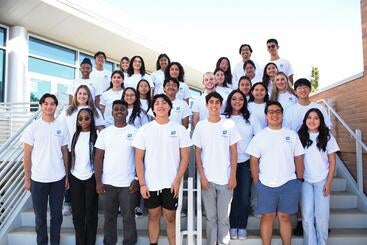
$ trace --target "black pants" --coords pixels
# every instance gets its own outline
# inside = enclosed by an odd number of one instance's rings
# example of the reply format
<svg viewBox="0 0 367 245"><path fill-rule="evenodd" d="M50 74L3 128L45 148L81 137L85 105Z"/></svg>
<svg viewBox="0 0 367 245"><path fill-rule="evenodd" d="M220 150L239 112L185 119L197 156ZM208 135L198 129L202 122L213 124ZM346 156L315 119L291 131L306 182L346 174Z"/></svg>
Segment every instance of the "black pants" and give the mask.
<svg viewBox="0 0 367 245"><path fill-rule="evenodd" d="M96 183L94 174L88 180L80 180L71 174L70 175L70 185L71 203L74 228L75 228L75 237L77 245L94 245L96 240L96 236L98 219L98 195L96 192Z"/></svg>

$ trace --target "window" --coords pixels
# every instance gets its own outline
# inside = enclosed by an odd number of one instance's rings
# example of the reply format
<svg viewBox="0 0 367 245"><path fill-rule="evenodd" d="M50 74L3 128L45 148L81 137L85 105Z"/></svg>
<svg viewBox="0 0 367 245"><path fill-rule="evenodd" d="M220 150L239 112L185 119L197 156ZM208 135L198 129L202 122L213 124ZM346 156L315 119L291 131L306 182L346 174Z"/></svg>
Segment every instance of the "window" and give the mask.
<svg viewBox="0 0 367 245"><path fill-rule="evenodd" d="M6 29L0 27L0 46L5 46L6 40Z"/></svg>
<svg viewBox="0 0 367 245"><path fill-rule="evenodd" d="M66 79L73 80L75 76L75 68L43 60L37 58L29 57L28 63L29 71L32 72L39 73L52 76L59 77Z"/></svg>
<svg viewBox="0 0 367 245"><path fill-rule="evenodd" d="M32 37L29 37L29 53L35 55L64 63L69 64L73 66L75 65L76 57L76 51L48 42Z"/></svg>
<svg viewBox="0 0 367 245"><path fill-rule="evenodd" d="M5 71L5 50L0 49L0 102L3 102L4 100L4 89Z"/></svg>

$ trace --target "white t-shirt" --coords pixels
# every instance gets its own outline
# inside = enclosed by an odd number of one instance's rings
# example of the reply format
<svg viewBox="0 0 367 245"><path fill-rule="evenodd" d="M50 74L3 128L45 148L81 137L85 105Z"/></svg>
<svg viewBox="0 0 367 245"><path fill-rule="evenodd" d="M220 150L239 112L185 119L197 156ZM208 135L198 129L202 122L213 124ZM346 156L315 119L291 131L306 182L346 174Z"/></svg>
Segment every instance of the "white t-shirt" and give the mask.
<svg viewBox="0 0 367 245"><path fill-rule="evenodd" d="M171 121L165 124L159 124L154 120L140 128L132 144L134 147L145 151L144 161L145 173L145 183L150 191L157 191L166 188L170 188L178 172L180 161L180 148L184 148L192 146L188 131L181 125L175 122Z"/></svg>
<svg viewBox="0 0 367 245"><path fill-rule="evenodd" d="M141 109L143 109L146 113L148 111L149 105L148 100L146 99L141 99L140 97Z"/></svg>
<svg viewBox="0 0 367 245"><path fill-rule="evenodd" d="M223 102L221 108L221 113L223 113L226 107L228 95L232 92L232 88L217 86L215 90L222 96L223 100Z"/></svg>
<svg viewBox="0 0 367 245"><path fill-rule="evenodd" d="M68 145L68 149L70 152L71 148L71 142L74 134L76 130L77 116L78 113L80 109L84 108L88 108L88 106L79 106L71 115L67 115L67 112L66 114L67 109L64 110L57 119L58 120L65 124L68 130L70 137ZM99 117L94 116L95 125L98 126L105 126L105 123L102 115L99 109L96 108L98 113Z"/></svg>
<svg viewBox="0 0 367 245"><path fill-rule="evenodd" d="M109 71L104 69L103 71L98 71L97 69L93 69L91 73L90 74L90 79L92 79L95 81L96 87L96 96L101 94L108 89L109 85L110 87L111 75L112 73Z"/></svg>
<svg viewBox="0 0 367 245"><path fill-rule="evenodd" d="M154 84L153 83L150 75L146 74L143 76L140 74L132 74L132 75L125 78L124 84L125 88L131 87L137 89L137 86L140 80L143 79L147 80L151 88L154 88Z"/></svg>
<svg viewBox="0 0 367 245"><path fill-rule="evenodd" d="M163 93L163 85L165 77L164 73L165 72L161 70L157 70L151 74L151 78L154 85L154 94L158 94Z"/></svg>
<svg viewBox="0 0 367 245"><path fill-rule="evenodd" d="M247 123L245 119L244 119L242 115L231 115L230 119L234 121L241 136L241 139L237 144L238 164L247 161L250 157L246 152L247 147L254 135L261 130L262 130L262 128L259 122L256 117L251 115Z"/></svg>
<svg viewBox="0 0 367 245"><path fill-rule="evenodd" d="M292 94L287 91L283 93L279 93L278 98L278 102L282 105L284 113L283 114L292 106L298 103L298 100L296 96Z"/></svg>
<svg viewBox="0 0 367 245"><path fill-rule="evenodd" d="M98 91L98 87L95 80L91 79L84 79L78 78L74 80L73 80L71 84L69 85L67 93L72 96L74 96L76 91L80 85L84 85L88 86L93 98L93 100L95 100L95 96L99 95L101 95L96 93L101 91Z"/></svg>
<svg viewBox="0 0 367 245"><path fill-rule="evenodd" d="M75 162L74 166L75 167L70 170L72 175L81 180L87 180L93 175L94 171L93 165L91 163L90 158L89 145L90 133L89 131L87 132L80 132L77 143L76 142L75 149Z"/></svg>
<svg viewBox="0 0 367 245"><path fill-rule="evenodd" d="M199 121L207 118L208 114L206 103L206 99L205 98L207 94L205 91L203 94L198 97L197 96L193 102L192 107L191 109L193 113L196 112L200 113L199 114Z"/></svg>
<svg viewBox="0 0 367 245"><path fill-rule="evenodd" d="M188 106L188 104L184 101L176 98L173 102L172 100L172 105L171 112L169 117L170 121L172 121L177 122L177 123L182 125L182 119L183 119L192 115L191 111ZM149 116L154 117L153 111L151 109L148 111L148 115L151 115Z"/></svg>
<svg viewBox="0 0 367 245"><path fill-rule="evenodd" d="M104 106L105 106L103 115L105 120L106 127L114 124L114 120L112 114L112 105L115 100L121 100L123 91L123 89L122 89L119 91L114 91L111 89L108 90L102 93L100 100L100 104Z"/></svg>
<svg viewBox="0 0 367 245"><path fill-rule="evenodd" d="M248 109L250 112L250 114L256 117L261 126L261 128L263 128L267 127L268 124L265 115L265 108L266 104L265 102L260 104L258 104L254 102L249 102L248 105Z"/></svg>
<svg viewBox="0 0 367 245"><path fill-rule="evenodd" d="M278 187L291 180L296 178L294 157L299 156L304 154L304 150L297 134L292 130L285 128L274 130L267 127L256 134L250 143L246 151L250 155L259 158L259 178L262 184L271 187Z"/></svg>
<svg viewBox="0 0 367 245"><path fill-rule="evenodd" d="M237 65L233 68L232 75L233 75L232 80L232 87L233 89L237 89L238 87L238 82L240 78L240 77L245 75L245 72L243 68L244 62L242 61L236 64ZM262 80L263 73L263 69L260 64L252 60L254 63L256 67L255 76L251 81L252 83L253 84L257 82L261 82Z"/></svg>
<svg viewBox="0 0 367 245"><path fill-rule="evenodd" d="M196 126L192 138L194 146L201 148L201 156L204 173L209 182L221 185L227 185L231 171L230 146L240 141L241 137L236 127L235 122L229 119L221 118L220 122L214 123L210 122L206 119L199 122Z"/></svg>
<svg viewBox="0 0 367 245"><path fill-rule="evenodd" d="M21 142L25 143L32 146L31 159L31 179L38 182L47 183L58 181L62 179L65 175L65 169L61 147L67 145L69 140L69 135L66 126L57 120L50 123L46 122L41 119L38 119L29 125L24 132L21 138Z"/></svg>
<svg viewBox="0 0 367 245"><path fill-rule="evenodd" d="M138 116L137 115L133 123L130 123L130 117L132 113L133 109L134 108L128 108L128 115L126 120L128 124L130 124L135 127L138 128L139 128L145 124L149 122L150 122L150 116L146 113L143 111L142 110Z"/></svg>
<svg viewBox="0 0 367 245"><path fill-rule="evenodd" d="M277 59L279 60L268 61L275 63L277 65L278 71L284 72L287 76L293 75L294 73L293 69L289 61L282 58Z"/></svg>
<svg viewBox="0 0 367 245"><path fill-rule="evenodd" d="M189 88L187 84L183 82L180 82L179 89L179 90L176 95L176 98L179 99L184 100L190 98L190 92Z"/></svg>
<svg viewBox="0 0 367 245"><path fill-rule="evenodd" d="M307 148L305 148L304 165L305 165L304 178L307 182L314 183L319 182L325 179L328 175L329 171L329 167L328 154L330 154L339 151L340 149L334 137L330 133L330 138L327 143L326 151L320 150L317 148L317 143L316 139L319 133L310 133L310 139L314 142Z"/></svg>
<svg viewBox="0 0 367 245"><path fill-rule="evenodd" d="M128 187L135 177L135 160L134 149L131 144L135 137L137 130L134 126L128 125L122 128L118 128L113 125L111 125L100 132L96 142L95 147L99 149L104 150L104 155L102 175L102 180L103 184L111 185L117 187Z"/></svg>
<svg viewBox="0 0 367 245"><path fill-rule="evenodd" d="M284 115L283 122L283 126L291 129L297 132L301 126L303 122L304 117L308 110L312 108L316 108L320 110L323 114L326 126L329 127L331 126L330 118L329 117L323 106L315 102L311 102L309 105L305 106L301 105L298 103L294 105L289 107Z"/></svg>

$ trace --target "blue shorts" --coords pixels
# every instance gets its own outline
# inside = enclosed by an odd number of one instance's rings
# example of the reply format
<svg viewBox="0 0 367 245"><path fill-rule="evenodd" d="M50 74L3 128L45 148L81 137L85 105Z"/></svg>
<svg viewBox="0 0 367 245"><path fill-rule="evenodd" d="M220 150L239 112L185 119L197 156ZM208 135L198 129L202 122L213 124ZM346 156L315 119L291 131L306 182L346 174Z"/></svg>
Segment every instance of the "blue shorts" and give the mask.
<svg viewBox="0 0 367 245"><path fill-rule="evenodd" d="M270 213L279 212L291 214L297 213L299 197L300 197L302 183L298 179L294 179L289 181L281 186L277 187L270 187L263 185L259 180L256 184L257 198L258 203L256 213L261 214L266 214Z"/></svg>

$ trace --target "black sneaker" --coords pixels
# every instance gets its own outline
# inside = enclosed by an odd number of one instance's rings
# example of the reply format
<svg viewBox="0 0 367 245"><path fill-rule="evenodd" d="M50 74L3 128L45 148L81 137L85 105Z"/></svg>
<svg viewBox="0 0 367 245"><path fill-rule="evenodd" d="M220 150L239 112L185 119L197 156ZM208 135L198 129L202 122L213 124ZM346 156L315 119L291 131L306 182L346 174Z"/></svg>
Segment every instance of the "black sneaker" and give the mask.
<svg viewBox="0 0 367 245"><path fill-rule="evenodd" d="M142 209L140 207L136 207L135 209L135 213L136 217L138 217L143 215Z"/></svg>
<svg viewBox="0 0 367 245"><path fill-rule="evenodd" d="M302 221L298 221L296 227L293 231L293 235L298 236L303 236L303 228Z"/></svg>

